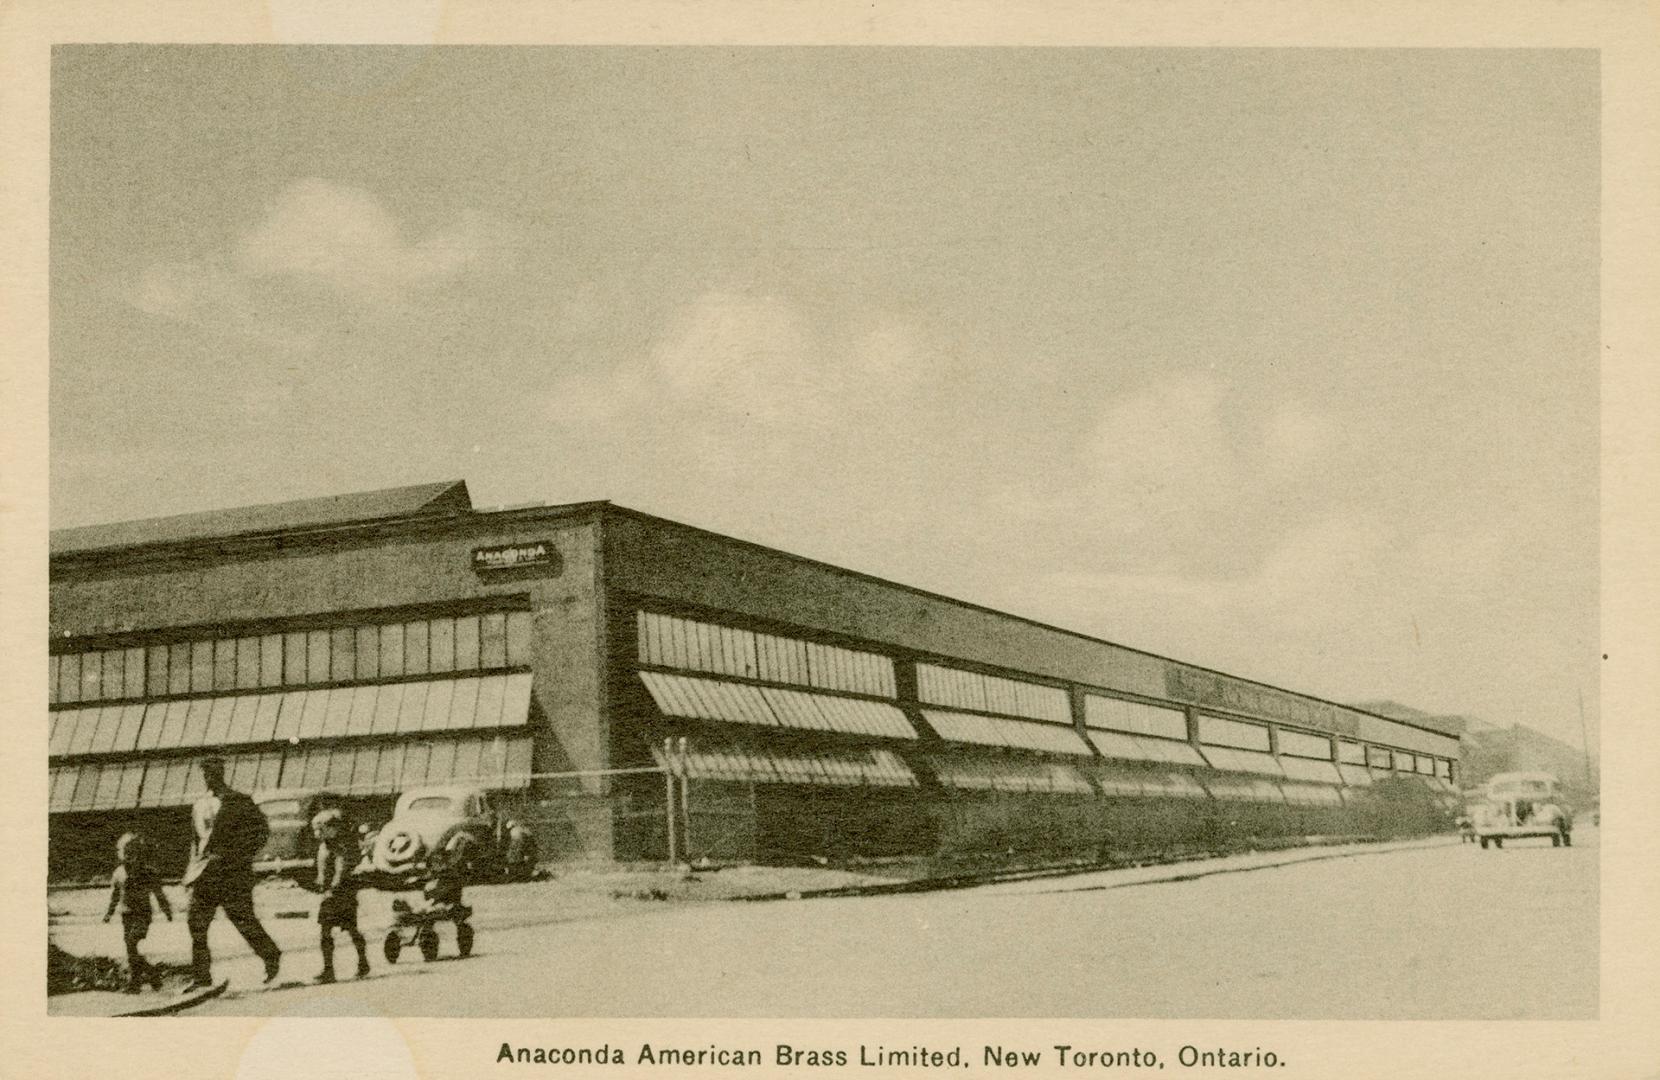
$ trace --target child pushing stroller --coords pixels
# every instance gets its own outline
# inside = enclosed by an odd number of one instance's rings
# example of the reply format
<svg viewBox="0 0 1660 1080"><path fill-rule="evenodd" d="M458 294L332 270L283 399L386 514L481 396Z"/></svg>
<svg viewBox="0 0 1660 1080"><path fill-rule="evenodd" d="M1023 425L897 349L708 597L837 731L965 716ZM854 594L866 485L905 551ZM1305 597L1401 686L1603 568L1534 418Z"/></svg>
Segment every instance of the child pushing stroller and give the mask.
<svg viewBox="0 0 1660 1080"><path fill-rule="evenodd" d="M357 953L356 978L365 978L370 972L365 938L357 926L357 885L352 876L359 857L356 836L348 831L342 811L331 807L320 812L312 819L312 830L318 841L316 887L321 896L318 907L319 941L324 966L315 980L320 983L336 982L334 963L334 931L341 930L348 936Z"/></svg>

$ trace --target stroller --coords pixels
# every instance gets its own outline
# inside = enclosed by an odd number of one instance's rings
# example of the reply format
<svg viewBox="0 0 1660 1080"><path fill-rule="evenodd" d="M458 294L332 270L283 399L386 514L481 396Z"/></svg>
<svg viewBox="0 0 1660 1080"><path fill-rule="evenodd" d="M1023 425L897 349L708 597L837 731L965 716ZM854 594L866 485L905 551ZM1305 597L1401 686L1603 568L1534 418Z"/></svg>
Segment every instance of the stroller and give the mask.
<svg viewBox="0 0 1660 1080"><path fill-rule="evenodd" d="M405 948L415 945L426 962L439 958L441 944L439 926L445 922L454 924L457 954L464 958L472 953L476 932L470 922L474 910L463 902L462 893L469 874L471 858L465 837L458 837L450 846L433 854L428 861L403 874L392 874L369 865L361 866L356 875L363 886L390 892L408 893L419 890L419 901L398 897L392 900L393 922L383 941L383 953L388 963L396 963Z"/></svg>

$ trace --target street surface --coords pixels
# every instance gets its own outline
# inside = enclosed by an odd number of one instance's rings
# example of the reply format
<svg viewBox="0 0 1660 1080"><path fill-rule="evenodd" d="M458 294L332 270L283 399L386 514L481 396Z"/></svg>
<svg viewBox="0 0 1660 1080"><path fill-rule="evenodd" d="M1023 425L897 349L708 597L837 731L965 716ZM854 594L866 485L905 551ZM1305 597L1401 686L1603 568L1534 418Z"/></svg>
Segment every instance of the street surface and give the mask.
<svg viewBox="0 0 1660 1080"><path fill-rule="evenodd" d="M1530 839L1491 852L1445 839L1402 845L1306 849L907 895L774 902L666 905L621 916L560 921L556 912L482 920L474 958L426 963L407 957L390 968L379 956L377 923L365 912L375 974L364 982L260 991L258 966L231 934L217 970L232 980L232 991L191 1015L273 1014L320 1006L348 1015L691 1017L1074 1017L1324 1019L1594 1018L1597 1014L1598 858L1595 829L1585 827L1568 850ZM298 980L316 973L315 925L305 921L288 934L283 978ZM482 914L491 908L490 888L469 895ZM453 938L445 927L444 956L454 957Z"/></svg>

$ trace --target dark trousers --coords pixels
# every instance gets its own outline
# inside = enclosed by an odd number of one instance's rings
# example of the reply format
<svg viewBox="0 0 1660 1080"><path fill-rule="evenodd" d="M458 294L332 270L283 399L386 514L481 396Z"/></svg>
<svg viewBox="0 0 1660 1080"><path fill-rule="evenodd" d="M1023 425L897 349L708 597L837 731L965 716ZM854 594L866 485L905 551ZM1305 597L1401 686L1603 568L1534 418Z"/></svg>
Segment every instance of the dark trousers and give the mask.
<svg viewBox="0 0 1660 1080"><path fill-rule="evenodd" d="M257 919L252 896L253 878L251 874L199 879L190 885L187 924L192 944L192 960L195 979L206 982L210 980L212 959L207 940L208 929L217 911L223 909L227 917L255 953L271 968L280 958L280 950Z"/></svg>
<svg viewBox="0 0 1660 1080"><path fill-rule="evenodd" d="M129 986L136 987L147 981L158 981L154 970L139 951L139 946L146 937L151 921L147 916L125 913L122 917L123 935L129 972Z"/></svg>

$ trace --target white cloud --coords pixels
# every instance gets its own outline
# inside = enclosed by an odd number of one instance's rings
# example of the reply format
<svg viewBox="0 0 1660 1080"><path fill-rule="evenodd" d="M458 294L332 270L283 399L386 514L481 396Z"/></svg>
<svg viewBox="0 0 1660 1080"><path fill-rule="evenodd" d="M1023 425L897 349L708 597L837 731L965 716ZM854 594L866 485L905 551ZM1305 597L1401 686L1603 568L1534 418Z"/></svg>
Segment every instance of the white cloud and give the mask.
<svg viewBox="0 0 1660 1080"><path fill-rule="evenodd" d="M475 212L464 212L446 224L411 240L390 212L368 191L315 178L293 181L276 196L262 218L225 250L205 253L198 259L152 264L122 283L119 293L138 310L216 332L225 332L301 349L315 343L321 319L301 302L286 308L271 294L270 282L284 280L318 288L323 295L361 310L410 310L414 301L480 266L511 254L519 243L502 224Z"/></svg>
<svg viewBox="0 0 1660 1080"><path fill-rule="evenodd" d="M265 218L240 240L236 250L239 268L254 278L283 275L319 282L346 295L367 298L394 296L448 282L493 252L512 245L506 230L475 213L466 213L452 223L411 241L391 214L370 192L313 177L292 183L275 198Z"/></svg>

